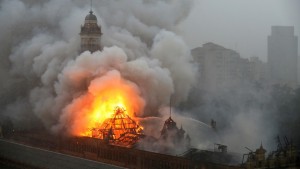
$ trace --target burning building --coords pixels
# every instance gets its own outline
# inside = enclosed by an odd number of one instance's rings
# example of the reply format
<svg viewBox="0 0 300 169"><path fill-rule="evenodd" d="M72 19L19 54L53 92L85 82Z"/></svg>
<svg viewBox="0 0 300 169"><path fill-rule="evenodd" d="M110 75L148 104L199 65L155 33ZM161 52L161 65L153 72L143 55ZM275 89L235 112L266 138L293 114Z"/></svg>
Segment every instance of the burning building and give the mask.
<svg viewBox="0 0 300 169"><path fill-rule="evenodd" d="M120 72L112 70L105 76L100 77L98 82L92 81L89 85L87 94L79 99L75 100L66 110L74 115L71 117L76 119L71 131L71 135L77 136L90 137L100 139L111 145L115 145L125 147L133 147L140 139L144 137L143 128L138 122L136 115L142 112L145 104L138 91L138 87L133 83L124 78ZM101 27L97 25L97 18L91 9L90 13L85 18L84 26L82 26L80 34L81 38L81 51L90 51L91 53L101 49L100 44L100 38L102 34ZM187 135L185 139L185 132L182 127L178 128L175 121L170 117L165 122L159 139L154 138L154 140L163 142L167 145L171 144L173 149L177 146L184 147L188 146L191 138ZM100 79L105 79L104 81Z"/></svg>
<svg viewBox="0 0 300 169"><path fill-rule="evenodd" d="M30 118L31 113L36 117L37 127L43 126L50 136L44 137L33 128L26 136L23 132L15 133L12 139L34 146L69 154L132 168L195 168L193 164L189 159L194 156L195 163L199 163L197 154L192 152L186 158L182 156L174 156L146 151L134 148L128 148L136 144L143 137L142 125L136 117L143 117L158 116L157 110L165 105L171 92L176 94L178 103L186 98L195 80L195 71L190 59L189 49L181 38L172 32L187 14L189 4L185 1L157 1L149 2L105 1L105 10L98 8L104 18L108 30L103 37L101 27L95 14L92 10L86 17L80 32L81 42L81 51L86 51L77 56L77 39L72 35L79 33L77 25L73 25L85 3L80 1L42 1L37 5L23 1L1 1L2 13L7 13L1 18L7 20L8 26L3 22L3 39L8 39L7 45L3 45L4 55L10 58L12 68L10 72L19 77L22 77L31 84L22 83L16 80L17 85L8 85L7 91L14 91L17 101L9 101L2 107L6 114L20 119L14 121L22 130L26 123L19 123ZM171 116L161 125L150 124L159 132L162 127L160 140L164 142L170 140L176 149L184 139L187 130L192 128L184 126L184 130ZM26 20L13 17L15 9L26 16ZM72 3L76 4L80 3L77 8L68 8ZM104 45L113 47L104 48L102 52L98 52ZM12 89L24 90L21 94ZM3 136L8 131L3 126ZM9 8L16 5L21 8ZM63 6L68 9L58 10ZM2 98L10 98L5 94ZM195 137L197 131L190 136ZM28 124L34 124L32 119ZM18 29L21 25L25 29ZM10 39L15 42L10 44Z"/></svg>
<svg viewBox="0 0 300 169"><path fill-rule="evenodd" d="M118 71L113 71L112 69L103 82L100 77L98 82L92 81L88 89L88 93L83 97L74 102L69 111L74 114L76 121L71 132L73 136L77 136L90 137L102 140L107 144L125 147L133 147L143 135L143 129L134 118L136 112L141 110L144 104L137 91L135 85L124 79ZM101 28L97 23L97 18L91 9L89 13L85 18L84 24L81 28L80 37L81 35L81 52L87 51L94 52L102 49L100 42L101 34L102 36Z"/></svg>
<svg viewBox="0 0 300 169"><path fill-rule="evenodd" d="M120 107L116 107L114 113L111 118L107 118L99 127L95 128L92 129L92 137L102 139L106 142L110 144L115 145L126 147L130 147L134 145L143 135L142 133L143 131L142 127L137 124L137 122L132 119L126 114L126 110L125 109Z"/></svg>

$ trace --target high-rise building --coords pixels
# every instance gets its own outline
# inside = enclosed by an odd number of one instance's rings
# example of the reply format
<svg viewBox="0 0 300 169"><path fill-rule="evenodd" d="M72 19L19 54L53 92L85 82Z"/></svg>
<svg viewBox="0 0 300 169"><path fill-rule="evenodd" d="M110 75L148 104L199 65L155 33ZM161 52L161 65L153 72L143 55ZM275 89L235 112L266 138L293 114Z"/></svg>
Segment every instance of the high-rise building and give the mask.
<svg viewBox="0 0 300 169"><path fill-rule="evenodd" d="M236 51L222 47L222 46L212 43L207 43L202 45L204 46L192 49L191 53L195 60L199 65L199 82L200 82L199 86L204 89L211 90L220 89L235 86L245 82L249 81L251 76L251 67L250 63L248 59L242 58L240 56Z"/></svg>
<svg viewBox="0 0 300 169"><path fill-rule="evenodd" d="M266 79L266 64L257 57L252 57L249 59L240 57L239 53L231 49L228 49L216 44L212 43L205 43L202 47L198 47L191 50L191 53L193 57L195 62L199 65L199 73L197 78L199 82L198 87L199 87L205 90L213 91L217 89L222 89L235 87L241 85L248 83L265 83Z"/></svg>
<svg viewBox="0 0 300 169"><path fill-rule="evenodd" d="M288 85L292 87L296 86L298 84L297 79L297 68L298 60L297 62L298 52L298 38L294 34L294 26L272 26L272 31L270 36L268 36L268 70L271 82L271 83L276 84L284 84Z"/></svg>
<svg viewBox="0 0 300 169"><path fill-rule="evenodd" d="M81 30L80 34L81 38L81 52L83 52L89 50L90 52L94 52L102 49L100 41L101 35L102 35L101 28L97 23L97 17L94 15L92 9L86 17L85 16L85 21L83 26L81 26Z"/></svg>

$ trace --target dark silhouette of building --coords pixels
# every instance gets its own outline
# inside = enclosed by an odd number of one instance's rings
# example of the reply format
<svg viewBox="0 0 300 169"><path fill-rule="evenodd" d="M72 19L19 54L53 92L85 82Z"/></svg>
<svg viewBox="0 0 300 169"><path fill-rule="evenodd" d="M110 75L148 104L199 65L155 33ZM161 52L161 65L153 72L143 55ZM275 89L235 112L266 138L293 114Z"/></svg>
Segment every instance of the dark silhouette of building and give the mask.
<svg viewBox="0 0 300 169"><path fill-rule="evenodd" d="M170 116L165 122L163 127L161 131L161 135L160 139L167 142L171 142L173 145L182 147L183 148L189 148L191 139L189 135L187 133L185 137L185 131L182 127L178 128L175 121Z"/></svg>
<svg viewBox="0 0 300 169"><path fill-rule="evenodd" d="M300 153L290 140L289 142L289 140L285 137L284 138L285 145L281 144L280 138L278 136L277 139L278 145L277 150L270 152L266 157L266 151L263 147L261 143L260 147L254 151L247 149L251 151L247 154L244 154L242 163L244 164L241 165L247 169L257 169L268 168L272 169L274 168L278 169L279 168L283 168L290 169L299 168L300 164ZM245 163L244 163L244 159L245 155L247 157Z"/></svg>

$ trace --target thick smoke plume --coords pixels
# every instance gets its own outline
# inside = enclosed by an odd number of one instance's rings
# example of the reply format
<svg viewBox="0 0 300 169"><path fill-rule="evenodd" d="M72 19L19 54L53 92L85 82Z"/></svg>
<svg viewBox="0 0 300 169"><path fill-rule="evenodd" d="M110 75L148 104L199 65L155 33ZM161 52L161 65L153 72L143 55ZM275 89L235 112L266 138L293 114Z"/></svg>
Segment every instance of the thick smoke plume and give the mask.
<svg viewBox="0 0 300 169"><path fill-rule="evenodd" d="M189 91L195 81L195 70L189 49L183 40L175 33L178 25L187 15L192 5L192 1L120 1L107 1L95 2L93 8L104 33L101 39L104 50L93 53L87 52L79 53L80 39L78 34L86 16L89 10L89 3L82 1L61 0L47 1L34 1L6 0L1 2L0 19L0 38L3 44L0 48L1 52L1 80L1 110L2 119L10 119L14 127L20 130L42 126L53 133L68 132L76 125L76 120L71 114L78 112L78 119L83 115L75 110L74 103L80 103L80 99L95 89L95 83L100 83L113 76L120 76L133 86L142 99L142 106L135 109L137 117L159 116L158 109L168 104L171 93L176 97L176 103L186 99Z"/></svg>
<svg viewBox="0 0 300 169"><path fill-rule="evenodd" d="M15 129L22 130L42 128L54 133L66 133L71 134L71 129L76 125L76 121L69 115L73 113L75 103L80 103L80 99L93 93L94 85L108 78L117 77L126 81L140 98L142 107L137 107L135 114L145 126L145 133L158 137L164 121L169 115L169 101L172 94L172 106L177 107L173 112L172 117L177 123L177 127L183 126L192 139L192 145L201 148L213 147L213 143L223 143L229 145L229 150L242 151L246 145L252 148L259 146L260 142L271 145L276 134L286 133L300 126L296 125L291 129L286 125L295 116L292 112L289 117L271 113L278 110L272 99L272 90L267 87L262 89L245 85L208 94L195 87L196 82L197 67L193 62L189 48L178 34L178 26L188 15L193 5L193 0L124 0L94 1L93 10L98 19L98 23L102 28L101 44L104 50L93 53L87 52L80 53L80 25L84 24L84 19L90 10L89 1L75 0L1 0L0 5L0 58L0 119L1 125L13 125ZM208 124L213 117L217 122L217 130L212 129ZM293 119L293 124L299 124L297 118Z"/></svg>

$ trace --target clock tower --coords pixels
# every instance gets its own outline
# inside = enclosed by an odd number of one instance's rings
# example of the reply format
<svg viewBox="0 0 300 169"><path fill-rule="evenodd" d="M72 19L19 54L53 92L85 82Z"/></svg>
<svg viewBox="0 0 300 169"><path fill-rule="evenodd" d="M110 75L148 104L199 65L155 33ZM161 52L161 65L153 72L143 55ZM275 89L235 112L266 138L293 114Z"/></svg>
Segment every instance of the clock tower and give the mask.
<svg viewBox="0 0 300 169"><path fill-rule="evenodd" d="M85 16L85 21L83 26L81 26L81 30L80 34L81 40L81 52L87 51L94 52L102 49L100 41L101 35L102 35L101 28L97 23L97 17L94 15L92 9L86 17Z"/></svg>

